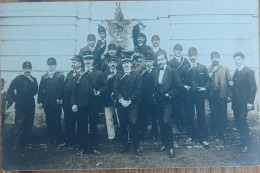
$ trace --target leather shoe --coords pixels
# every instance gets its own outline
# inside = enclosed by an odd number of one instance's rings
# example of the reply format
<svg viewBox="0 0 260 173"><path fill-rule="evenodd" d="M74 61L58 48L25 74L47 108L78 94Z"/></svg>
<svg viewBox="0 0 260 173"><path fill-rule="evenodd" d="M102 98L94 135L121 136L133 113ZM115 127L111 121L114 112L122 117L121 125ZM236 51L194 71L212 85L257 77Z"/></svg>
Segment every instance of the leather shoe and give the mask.
<svg viewBox="0 0 260 173"><path fill-rule="evenodd" d="M101 152L95 149L91 152L93 152L93 154L97 155L101 155Z"/></svg>
<svg viewBox="0 0 260 173"><path fill-rule="evenodd" d="M174 158L175 156L174 149L170 149L169 152L169 156L170 158Z"/></svg>
<svg viewBox="0 0 260 173"><path fill-rule="evenodd" d="M130 151L130 148L126 147L123 147L120 151L120 153L124 153Z"/></svg>
<svg viewBox="0 0 260 173"><path fill-rule="evenodd" d="M141 150L135 150L135 154L138 156L142 156L142 154Z"/></svg>
<svg viewBox="0 0 260 173"><path fill-rule="evenodd" d="M162 146L156 150L158 151L156 152L162 152L166 150L166 146L162 145L164 146Z"/></svg>

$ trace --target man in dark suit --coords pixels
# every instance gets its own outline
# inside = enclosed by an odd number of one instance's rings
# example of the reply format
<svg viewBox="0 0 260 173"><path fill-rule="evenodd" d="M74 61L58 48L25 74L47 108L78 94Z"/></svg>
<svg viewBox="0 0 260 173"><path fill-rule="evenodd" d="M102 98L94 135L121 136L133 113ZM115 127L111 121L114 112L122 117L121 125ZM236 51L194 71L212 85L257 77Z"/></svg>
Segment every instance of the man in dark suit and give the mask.
<svg viewBox="0 0 260 173"><path fill-rule="evenodd" d="M147 39L145 34L141 33L139 33L137 38L138 44L141 49L141 52L145 57L147 53L151 53L152 52L152 48L150 46L146 45L146 43Z"/></svg>
<svg viewBox="0 0 260 173"><path fill-rule="evenodd" d="M173 103L173 115L176 122L177 127L180 132L182 132L186 121L185 116L184 104L183 95L183 90L181 90L176 97L176 101L174 102ZM168 65L173 68L177 70L179 74L183 67L184 66L188 64L189 64L189 62L186 58L182 57L182 51L183 49L181 45L180 44L176 44L174 47L174 53L175 55L173 59L169 61L168 60Z"/></svg>
<svg viewBox="0 0 260 173"><path fill-rule="evenodd" d="M100 69L101 67L101 57L102 47L99 47L95 46L96 42L96 38L94 34L89 34L87 37L87 39L88 45L80 49L79 55L82 56L87 52L91 52L93 54L94 58L94 62L93 66L97 69Z"/></svg>
<svg viewBox="0 0 260 173"><path fill-rule="evenodd" d="M104 27L100 25L99 25L98 29L98 33L101 39L102 40L98 40L97 43L96 47L100 50L100 54L103 54L105 50L107 45L106 36L106 31Z"/></svg>
<svg viewBox="0 0 260 173"><path fill-rule="evenodd" d="M37 81L35 77L31 76L32 65L29 61L25 61L23 64L23 74L20 75L15 78L11 83L7 92L7 94L11 97L9 98L15 102L15 126L14 135L15 133L14 142L14 146L12 150L14 152L24 149L24 148L29 141L32 136L33 132L33 128L35 111L35 102L34 97L37 93L38 89L38 86Z"/></svg>
<svg viewBox="0 0 260 173"><path fill-rule="evenodd" d="M108 60L112 58L118 59L117 60L117 64L118 62L121 63L121 59L117 57L117 48L115 44L114 43L110 43L108 46L108 51L103 60L102 59L101 70L102 72L107 71L109 69L108 64Z"/></svg>
<svg viewBox="0 0 260 173"><path fill-rule="evenodd" d="M230 101L231 94L230 90L229 83L231 80L231 76L228 68L222 65L221 66L219 62L220 60L220 56L218 52L213 52L212 51L211 56L212 65L208 68L209 74L211 78L211 82L208 90L208 94L209 98L208 97L210 107L212 123L212 125L211 132L212 130L214 136L221 138L225 138L224 133L226 131L227 121L227 105L228 101Z"/></svg>
<svg viewBox="0 0 260 173"><path fill-rule="evenodd" d="M83 68L83 61L81 56L77 55L76 55L71 59L72 63L72 66L71 64L72 69L67 75L64 82L62 86L61 92L59 98L61 101L62 99L62 105L64 112L65 129L66 135L66 145L70 146L74 144L75 144L76 137L75 139L76 130L75 132L76 126L76 120L77 114L72 112L72 107L71 98L73 85L75 84L78 78L82 73L84 71Z"/></svg>
<svg viewBox="0 0 260 173"><path fill-rule="evenodd" d="M160 69L160 70L153 71L153 77L154 81L153 85L155 89L154 90L154 96L156 100L156 110L159 120L162 141L162 145L158 151L163 151L168 149L170 158L173 158L175 155L174 150L173 135L172 128L170 122L171 117L172 113L172 102L175 98L177 94L183 87L178 73L176 69L174 69L167 65L167 61L166 57L162 54L157 57L157 64L159 65Z"/></svg>
<svg viewBox="0 0 260 173"><path fill-rule="evenodd" d="M137 117L139 104L139 100L141 93L141 84L140 75L135 72L131 70L132 62L132 60L130 56L125 56L122 60L122 64L124 71L125 72L115 77L114 92L117 103L117 107L120 125L121 136L123 147L121 151L122 153L130 151L130 146L128 142L128 125L129 127L129 132L131 137L133 141L134 151L136 155L141 156L142 154L140 150L139 144L139 140L137 124Z"/></svg>
<svg viewBox="0 0 260 173"><path fill-rule="evenodd" d="M167 55L166 51L160 48L160 39L158 35L153 35L151 40L152 42L153 48L152 46L152 51L155 55L156 58L157 56L163 54L167 59Z"/></svg>
<svg viewBox="0 0 260 173"><path fill-rule="evenodd" d="M72 101L71 99L72 107L72 112L78 112L78 126L79 138L81 147L86 154L88 147L93 154L99 155L102 153L96 148L98 147L97 142L97 129L98 113L98 109L101 105L100 96L104 94L103 88L104 86L101 72L97 70L93 67L94 59L94 55L90 52L85 52L83 57L83 61L85 65L85 70L78 78L73 88L72 95ZM88 124L90 124L90 134L88 134Z"/></svg>
<svg viewBox="0 0 260 173"><path fill-rule="evenodd" d="M116 113L117 120L118 118L117 111L115 107L115 100L113 91L114 87L114 83L116 76L120 75L122 72L117 69L118 61L119 60L115 57L110 57L108 60L107 64L109 68L109 69L105 71L102 75L105 85L104 93L102 97L104 105L104 107L106 123L108 138L111 144L114 140L116 135L115 131L114 124L113 114Z"/></svg>
<svg viewBox="0 0 260 173"><path fill-rule="evenodd" d="M207 129L205 115L205 104L206 90L208 89L210 82L210 77L207 69L206 66L201 64L197 62L198 54L197 49L193 47L191 47L188 52L188 55L190 60L190 64L186 64L182 69L180 73L184 86L185 87L186 91L184 95L184 102L186 114L188 132L191 139L198 139L201 144L206 147L210 144L206 141L207 135ZM194 116L195 118L195 110L194 106L196 106L198 130L198 133L195 133Z"/></svg>
<svg viewBox="0 0 260 173"><path fill-rule="evenodd" d="M247 112L254 109L254 103L256 92L256 85L254 71L250 69L244 65L244 61L245 57L243 53L239 52L235 54L233 56L237 68L234 74L232 79L231 86L233 86L232 91L232 107L234 114L235 123L240 134L242 147L242 152L247 152L249 148L249 129L247 121Z"/></svg>
<svg viewBox="0 0 260 173"><path fill-rule="evenodd" d="M63 74L57 71L56 70L57 63L55 58L51 57L47 59L48 72L41 77L38 94L38 103L40 110L43 106L46 116L46 120L47 124L48 134L51 143L59 144L57 143L61 142L61 101L59 97L60 92L65 78Z"/></svg>

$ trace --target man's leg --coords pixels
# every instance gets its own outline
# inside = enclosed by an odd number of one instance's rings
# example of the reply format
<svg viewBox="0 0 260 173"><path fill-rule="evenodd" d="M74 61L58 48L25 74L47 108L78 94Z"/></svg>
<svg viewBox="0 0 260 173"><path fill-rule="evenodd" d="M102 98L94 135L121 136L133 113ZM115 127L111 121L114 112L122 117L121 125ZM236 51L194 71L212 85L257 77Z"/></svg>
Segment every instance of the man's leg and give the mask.
<svg viewBox="0 0 260 173"><path fill-rule="evenodd" d="M107 129L108 139L112 139L111 140L115 138L115 131L114 126L113 115L114 111L113 107L106 107L104 108L105 112L106 123Z"/></svg>

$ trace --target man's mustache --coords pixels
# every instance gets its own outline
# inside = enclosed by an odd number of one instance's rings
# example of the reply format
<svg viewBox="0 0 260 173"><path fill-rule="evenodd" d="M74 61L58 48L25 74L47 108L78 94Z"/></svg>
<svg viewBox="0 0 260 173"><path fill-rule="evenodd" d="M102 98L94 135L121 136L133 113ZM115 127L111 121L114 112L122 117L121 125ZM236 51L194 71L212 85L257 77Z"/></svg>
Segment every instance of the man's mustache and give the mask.
<svg viewBox="0 0 260 173"><path fill-rule="evenodd" d="M111 65L111 67L115 67L115 65Z"/></svg>

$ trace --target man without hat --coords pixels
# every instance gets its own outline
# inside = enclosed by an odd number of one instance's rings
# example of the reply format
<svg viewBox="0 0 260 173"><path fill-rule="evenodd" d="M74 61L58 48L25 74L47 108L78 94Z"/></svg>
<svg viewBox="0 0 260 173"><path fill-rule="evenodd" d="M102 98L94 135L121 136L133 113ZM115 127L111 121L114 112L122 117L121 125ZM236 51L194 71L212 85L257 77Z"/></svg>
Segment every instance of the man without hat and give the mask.
<svg viewBox="0 0 260 173"><path fill-rule="evenodd" d="M24 148L31 138L33 133L33 129L35 110L35 102L34 97L37 93L38 89L38 86L37 81L35 77L31 76L32 66L31 62L27 61L26 60L23 64L23 74L20 75L15 78L11 83L8 89L7 94L11 97L9 98L15 102L15 117L14 146L12 150L14 152L24 149Z"/></svg>
<svg viewBox="0 0 260 173"><path fill-rule="evenodd" d="M117 65L118 67L118 59L115 57L109 57L107 61L107 63L108 69L102 74L103 80L105 85L104 94L102 98L104 101L104 107L106 123L108 138L109 142L112 143L114 142L116 136L114 124L113 114L115 113L116 114L117 122L118 126L119 124L117 111L115 107L115 97L113 92L114 86L114 82L116 77L122 73L122 71L118 70Z"/></svg>
<svg viewBox="0 0 260 173"><path fill-rule="evenodd" d="M232 107L234 114L235 124L237 128L240 135L240 139L243 153L248 152L249 148L250 140L249 133L249 129L247 121L247 117L248 111L253 110L254 108L254 102L257 88L255 78L254 71L244 65L244 61L245 57L243 53L242 52L238 52L233 55L234 62L237 67L237 68L233 76L232 81L230 84L232 87Z"/></svg>
<svg viewBox="0 0 260 173"><path fill-rule="evenodd" d="M154 80L153 81L153 87L154 89L153 94L156 101L156 111L159 121L160 128L161 132L162 145L158 150L158 152L160 152L168 150L169 157L171 158L175 157L174 148L174 141L172 128L170 123L172 112L172 103L175 99L177 94L183 86L180 78L178 73L176 69L174 69L167 65L167 60L163 53L156 58L158 64L160 68L159 70L155 70L152 75Z"/></svg>
<svg viewBox="0 0 260 173"><path fill-rule="evenodd" d="M182 132L185 125L186 120L185 117L185 113L183 99L183 90L181 90L176 98L176 100L173 104L173 114L175 121L176 119L176 124L179 131ZM174 47L174 57L172 60L168 61L168 65L177 70L180 75L181 68L182 69L185 65L189 64L189 62L186 57L185 59L182 55L182 51L183 49L181 45L180 44L176 44Z"/></svg>
<svg viewBox="0 0 260 173"><path fill-rule="evenodd" d="M83 73L84 69L83 60L81 56L79 55L75 55L71 60L72 66L71 64L72 69L67 75L64 82L62 86L61 92L59 96L59 100L62 100L62 105L64 112L65 129L66 139L66 145L70 146L74 144L75 144L76 138L75 139L76 133L76 120L77 114L73 112L72 111L71 97L72 93L73 87L77 81L78 77Z"/></svg>
<svg viewBox="0 0 260 173"><path fill-rule="evenodd" d="M132 62L132 60L130 56L125 56L122 60L122 65L124 72L119 74L115 79L114 90L115 97L117 102L117 107L120 125L121 138L123 146L122 150L121 151L122 153L130 151L130 145L128 142L128 130L133 141L134 151L136 155L141 156L142 154L140 150L139 144L139 140L137 124L137 119L139 103L139 99L141 94L141 84L140 75L135 72L131 70Z"/></svg>
<svg viewBox="0 0 260 173"><path fill-rule="evenodd" d="M230 102L231 93L229 85L229 83L231 80L231 76L228 68L220 64L220 56L218 52L212 52L211 55L211 59L212 65L208 68L209 74L211 78L211 82L208 90L209 102L211 114L212 124L212 128L211 128L213 135L222 139L224 138L224 132L226 131L227 121L227 104L229 100Z"/></svg>
<svg viewBox="0 0 260 173"><path fill-rule="evenodd" d="M101 40L99 40L98 39L97 44L96 46L98 50L99 48L100 54L103 54L105 50L107 45L106 36L106 32L105 27L104 27L100 25L99 25L98 29L98 33Z"/></svg>
<svg viewBox="0 0 260 173"><path fill-rule="evenodd" d="M196 140L196 139L204 146L206 147L210 144L206 141L207 137L207 130L205 114L205 104L206 92L209 86L210 82L210 78L207 67L197 62L198 55L197 48L191 47L188 52L190 63L185 65L180 72L181 77L184 85L185 90L184 97L184 103L186 114L188 133L191 139ZM195 115L195 108L196 106L197 118L198 130L196 132L194 119Z"/></svg>
<svg viewBox="0 0 260 173"><path fill-rule="evenodd" d="M87 153L88 149L94 154L99 155L102 153L98 150L97 137L97 125L99 109L97 109L101 106L101 97L104 92L104 86L101 72L95 69L93 65L94 63L94 57L92 53L87 51L83 56L83 60L85 67L85 71L78 77L77 81L74 85L72 93L72 101L71 99L72 107L72 112L78 112L78 128L80 147L84 150L84 154ZM90 134L88 134L88 124L90 124Z"/></svg>
<svg viewBox="0 0 260 173"><path fill-rule="evenodd" d="M40 109L43 108L46 115L47 128L48 132L48 136L51 143L56 145L60 143L61 141L61 101L59 97L59 94L61 91L64 80L64 75L56 70L57 63L55 58L51 57L47 59L47 63L48 71L46 74L42 75L39 87L38 96L38 105Z"/></svg>

